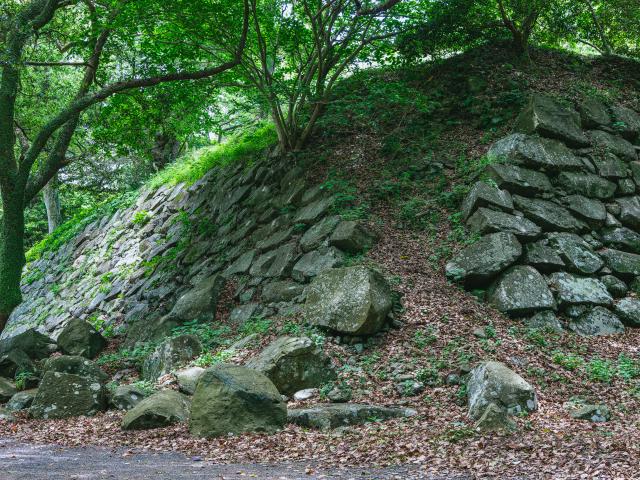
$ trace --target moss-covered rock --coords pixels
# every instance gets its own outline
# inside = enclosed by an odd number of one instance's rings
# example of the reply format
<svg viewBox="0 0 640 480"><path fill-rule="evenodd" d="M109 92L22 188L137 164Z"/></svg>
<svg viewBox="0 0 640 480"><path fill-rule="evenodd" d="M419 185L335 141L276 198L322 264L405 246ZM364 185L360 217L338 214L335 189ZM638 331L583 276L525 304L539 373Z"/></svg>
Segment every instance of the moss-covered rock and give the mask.
<svg viewBox="0 0 640 480"><path fill-rule="evenodd" d="M84 357L78 356L72 356L62 355L64 356L52 357L45 361L43 365L43 371L46 372L50 371L55 372L72 374L88 378L96 382L103 384L107 382L109 378L107 374L100 369L96 364Z"/></svg>
<svg viewBox="0 0 640 480"><path fill-rule="evenodd" d="M100 333L89 323L83 320L75 318L69 321L63 329L58 337L57 341L58 345L63 352L68 355L77 355L92 359L96 357L105 347L107 343Z"/></svg>
<svg viewBox="0 0 640 480"><path fill-rule="evenodd" d="M122 428L125 430L141 430L165 427L177 423L186 422L189 416L190 404L189 398L181 393L170 390L165 390L156 393L146 398L140 402L132 409L127 412L122 421Z"/></svg>
<svg viewBox="0 0 640 480"><path fill-rule="evenodd" d="M170 338L161 343L149 357L144 362L142 371L142 375L145 380L155 381L161 376L171 372L182 366L197 356L202 352L202 345L199 339L194 335L181 335L181 336Z"/></svg>
<svg viewBox="0 0 640 480"><path fill-rule="evenodd" d="M72 374L50 371L45 373L29 411L30 417L50 419L64 418L83 415L91 416L106 408L107 401L105 387L93 379Z"/></svg>
<svg viewBox="0 0 640 480"><path fill-rule="evenodd" d="M0 403L4 403L8 402L11 398L17 391L14 383L13 383L8 379L0 377Z"/></svg>

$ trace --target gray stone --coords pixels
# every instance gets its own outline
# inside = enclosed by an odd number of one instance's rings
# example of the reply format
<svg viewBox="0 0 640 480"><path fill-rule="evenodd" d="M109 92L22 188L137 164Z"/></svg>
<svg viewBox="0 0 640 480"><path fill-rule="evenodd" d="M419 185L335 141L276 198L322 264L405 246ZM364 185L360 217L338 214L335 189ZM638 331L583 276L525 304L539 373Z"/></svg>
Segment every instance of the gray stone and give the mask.
<svg viewBox="0 0 640 480"><path fill-rule="evenodd" d="M326 383L335 379L336 375L329 358L323 353L322 349L317 346L307 337L293 337L285 336L277 339L270 344L255 357L251 358L246 364L247 367L261 372L271 380L281 394L289 396L300 390L308 388L319 387Z"/></svg>
<svg viewBox="0 0 640 480"><path fill-rule="evenodd" d="M615 155L610 152L603 152L605 153L592 155L591 158L597 169L600 176L613 179L625 178L627 175L627 165Z"/></svg>
<svg viewBox="0 0 640 480"><path fill-rule="evenodd" d="M8 353L13 350L21 350L31 359L39 360L47 357L57 349L55 343L51 338L32 329L30 329L13 336L0 340L0 356Z"/></svg>
<svg viewBox="0 0 640 480"><path fill-rule="evenodd" d="M520 376L505 365L498 362L490 361L481 363L471 371L467 385L469 416L475 420L480 419L487 407L492 403L499 407L504 409L511 415L518 414L522 412L531 412L537 410L538 406L537 396L533 387Z"/></svg>
<svg viewBox="0 0 640 480"><path fill-rule="evenodd" d="M294 263L297 258L296 243L290 243L281 246L277 249L266 253L257 258L251 267L250 274L257 277L276 277L289 275Z"/></svg>
<svg viewBox="0 0 640 480"><path fill-rule="evenodd" d="M490 433L508 431L514 431L517 427L514 421L510 418L506 409L500 407L494 403L490 403L486 408L476 423L475 428L479 431L485 433Z"/></svg>
<svg viewBox="0 0 640 480"><path fill-rule="evenodd" d="M303 293L304 287L298 283L286 280L271 283L264 286L262 292L262 299L264 303L285 302L292 301ZM296 269L294 265L294 273Z"/></svg>
<svg viewBox="0 0 640 480"><path fill-rule="evenodd" d="M461 282L468 286L482 285L502 271L516 262L522 254L522 247L514 234L501 232L484 236L477 242L465 248L449 261L445 267L447 277L451 280Z"/></svg>
<svg viewBox="0 0 640 480"><path fill-rule="evenodd" d="M593 274L602 268L604 264L603 260L595 253L591 249L589 245L578 235L570 233L549 233L548 238L549 246L555 249L556 253L561 257L567 269L575 273L584 274Z"/></svg>
<svg viewBox="0 0 640 480"><path fill-rule="evenodd" d="M617 198L616 203L621 207L621 212L619 217L622 224L637 231L640 230L640 197L636 196L629 197Z"/></svg>
<svg viewBox="0 0 640 480"><path fill-rule="evenodd" d="M256 252L262 252L271 250L285 242L292 236L293 230L292 226L290 228L279 230L274 233L265 239L261 240L256 243Z"/></svg>
<svg viewBox="0 0 640 480"><path fill-rule="evenodd" d="M560 187L564 188L568 193L581 194L590 198L607 199L613 197L617 188L616 184L597 175L588 173L572 172L562 172L557 176L557 181Z"/></svg>
<svg viewBox="0 0 640 480"><path fill-rule="evenodd" d="M491 289L490 301L498 310L511 316L521 316L539 310L554 309L555 305L553 296L541 274L532 267L519 265L511 268L505 272Z"/></svg>
<svg viewBox="0 0 640 480"><path fill-rule="evenodd" d="M607 228L601 232L601 240L606 246L635 253L640 253L640 234L626 227L619 227L617 228Z"/></svg>
<svg viewBox="0 0 640 480"><path fill-rule="evenodd" d="M618 180L618 194L623 195L633 195L636 191L636 185L634 181L629 178L626 178Z"/></svg>
<svg viewBox="0 0 640 480"><path fill-rule="evenodd" d="M552 190L552 186L547 176L542 173L512 165L494 164L488 167L487 172L490 177L495 181L499 188L505 188L510 192L525 195L539 195L547 193Z"/></svg>
<svg viewBox="0 0 640 480"><path fill-rule="evenodd" d="M36 367L34 363L25 352L19 349L13 349L8 352L0 356L0 376L10 378L20 374L21 373L32 373L36 372Z"/></svg>
<svg viewBox="0 0 640 480"><path fill-rule="evenodd" d="M109 376L104 372L93 362L82 356L64 356L52 357L45 361L43 365L43 372L53 371L54 372L72 374L88 378L93 382L104 384L109 380Z"/></svg>
<svg viewBox="0 0 640 480"><path fill-rule="evenodd" d="M463 220L468 219L478 208L485 207L491 207L510 212L513 210L513 203L509 191L499 189L494 185L490 185L481 181L477 181L473 186L465 198L461 206Z"/></svg>
<svg viewBox="0 0 640 480"><path fill-rule="evenodd" d="M166 318L176 323L172 326L190 321L196 320L201 321L213 321L215 317L219 297L226 283L223 277L219 275L215 275L204 280L191 290L180 297Z"/></svg>
<svg viewBox="0 0 640 480"><path fill-rule="evenodd" d="M17 391L15 386L12 382L5 378L0 377L0 404L8 402Z"/></svg>
<svg viewBox="0 0 640 480"><path fill-rule="evenodd" d="M564 268L565 264L554 248L550 247L547 240L541 240L536 242L527 244L525 247L524 263L531 265L540 271L546 273L558 270Z"/></svg>
<svg viewBox="0 0 640 480"><path fill-rule="evenodd" d="M314 279L307 289L307 298L305 308L305 319L309 324L328 328L338 332L353 335L368 335L376 333L381 329L392 306L392 292L388 283L380 273L363 266L350 267L330 270L321 273Z"/></svg>
<svg viewBox="0 0 640 480"><path fill-rule="evenodd" d="M627 278L640 275L640 255L612 249L605 249L599 252L602 258L604 259L607 266L613 273Z"/></svg>
<svg viewBox="0 0 640 480"><path fill-rule="evenodd" d="M206 369L199 367L195 366L184 369L177 371L175 375L180 391L188 395L193 395L197 386L197 383L202 375L203 375Z"/></svg>
<svg viewBox="0 0 640 480"><path fill-rule="evenodd" d="M224 272L225 276L229 276L238 274L242 275L248 273L252 263L256 254L256 250L249 250L236 259Z"/></svg>
<svg viewBox="0 0 640 480"><path fill-rule="evenodd" d="M105 348L107 343L100 333L89 323L80 319L74 318L69 321L63 329L58 337L57 341L58 345L63 352L68 355L78 355L93 359Z"/></svg>
<svg viewBox="0 0 640 480"><path fill-rule="evenodd" d="M581 219L585 221L590 225L596 227L601 225L605 222L607 213L605 206L600 200L588 198L582 195L570 195L561 199L562 202L569 211L575 214Z"/></svg>
<svg viewBox="0 0 640 480"><path fill-rule="evenodd" d="M492 162L510 163L536 169L552 171L562 170L581 169L583 165L582 161L573 152L560 142L555 140L525 135L521 133L514 133L493 144L487 153L488 159Z"/></svg>
<svg viewBox="0 0 640 480"><path fill-rule="evenodd" d="M288 412L288 422L307 428L316 428L324 431L346 426L363 424L373 421L381 421L396 418L410 417L416 415L417 411L407 408L399 408L357 404L346 404L322 404L307 408L301 409L290 409Z"/></svg>
<svg viewBox="0 0 640 480"><path fill-rule="evenodd" d="M11 412L22 411L28 409L32 404L34 399L37 392L36 388L31 390L27 390L15 393L9 400L6 405L6 409Z"/></svg>
<svg viewBox="0 0 640 480"><path fill-rule="evenodd" d="M219 364L203 373L199 381L193 399L189 428L192 434L198 437L217 437L248 432L273 432L282 428L286 422L287 410L281 395L271 381L260 372L236 365Z"/></svg>
<svg viewBox="0 0 640 480"><path fill-rule="evenodd" d="M110 404L116 409L126 411L130 410L134 408L148 396L144 390L134 385L119 385L110 397Z"/></svg>
<svg viewBox="0 0 640 480"><path fill-rule="evenodd" d="M375 236L361 222L355 221L342 221L335 229L329 239L329 244L345 252L355 254L365 251L371 248L375 241Z"/></svg>
<svg viewBox="0 0 640 480"><path fill-rule="evenodd" d="M614 311L625 325L636 328L640 326L640 300L634 297L627 297L618 301L614 306Z"/></svg>
<svg viewBox="0 0 640 480"><path fill-rule="evenodd" d="M261 310L260 304L254 303L249 303L235 307L230 313L229 318L229 322L234 325L241 326L252 318L258 316Z"/></svg>
<svg viewBox="0 0 640 480"><path fill-rule="evenodd" d="M125 430L142 430L166 427L172 424L186 422L189 416L190 405L189 398L182 394L171 390L165 390L156 393L146 398L139 403L132 409L127 412L122 421L122 428Z"/></svg>
<svg viewBox="0 0 640 480"><path fill-rule="evenodd" d="M573 147L583 147L589 145L589 141L581 130L580 117L577 113L571 109L564 107L550 97L540 94L533 94L528 104L516 121L515 130L529 134L537 133L544 137L554 138L560 140Z"/></svg>
<svg viewBox="0 0 640 480"><path fill-rule="evenodd" d="M299 243L302 250L306 252L316 249L322 245L324 240L328 238L341 220L339 216L330 216L323 219L308 229L301 238Z"/></svg>
<svg viewBox="0 0 640 480"><path fill-rule="evenodd" d="M595 98L591 97L588 97L579 104L578 108L581 118L583 127L588 128L595 128L599 126L607 126L612 122L606 106L601 102Z"/></svg>
<svg viewBox="0 0 640 480"><path fill-rule="evenodd" d="M558 301L562 304L572 304L603 305L607 306L613 304L613 299L602 282L594 278L586 277L581 277L564 272L557 272L550 275L549 280L550 287L557 293Z"/></svg>
<svg viewBox="0 0 640 480"><path fill-rule="evenodd" d="M333 197L328 197L316 201L307 205L299 210L297 215L295 218L295 223L313 224L325 215L333 205L335 201Z"/></svg>
<svg viewBox="0 0 640 480"><path fill-rule="evenodd" d="M640 115L631 109L620 105L611 106L612 113L616 123L615 128L620 134L629 139L633 140L640 136Z"/></svg>
<svg viewBox="0 0 640 480"><path fill-rule="evenodd" d="M579 335L584 336L597 336L619 334L624 333L624 326L618 317L606 308L600 306L596 306L578 319L569 323L569 328Z"/></svg>
<svg viewBox="0 0 640 480"><path fill-rule="evenodd" d="M556 332L561 333L564 331L563 327L555 313L548 310L539 312L524 320L524 324L529 328L541 329L545 330L549 329Z"/></svg>
<svg viewBox="0 0 640 480"><path fill-rule="evenodd" d="M202 352L202 345L199 339L194 335L181 335L181 336L170 338L161 343L155 350L144 362L142 370L142 376L145 380L155 381L162 376L175 370L179 367L187 363Z"/></svg>
<svg viewBox="0 0 640 480"><path fill-rule="evenodd" d="M556 231L579 232L587 229L586 224L572 216L568 210L557 204L546 200L527 198L520 196L514 196L514 201L518 208L523 211L526 216L540 226L545 231Z"/></svg>
<svg viewBox="0 0 640 480"><path fill-rule="evenodd" d="M483 235L488 233L501 232L513 233L520 240L534 239L540 235L541 229L534 223L523 217L519 217L506 213L481 207L467 220L467 224L472 231L479 233Z"/></svg>
<svg viewBox="0 0 640 480"><path fill-rule="evenodd" d="M587 420L596 423L600 423L609 421L611 416L609 409L606 405L585 405L571 412L571 417L575 419L582 420Z"/></svg>
<svg viewBox="0 0 640 480"><path fill-rule="evenodd" d="M34 418L55 419L79 416L91 416L105 409L107 403L105 387L92 379L72 374L50 371L45 373L29 411L29 415Z"/></svg>
<svg viewBox="0 0 640 480"><path fill-rule="evenodd" d="M293 279L300 282L307 282L322 272L330 269L342 266L344 263L345 257L343 253L334 247L322 247L318 250L311 251L302 256L298 262L294 266L291 273Z"/></svg>
<svg viewBox="0 0 640 480"><path fill-rule="evenodd" d="M615 298L619 298L623 297L627 294L628 290L626 283L616 277L612 275L606 275L600 278L600 279L607 289L611 295Z"/></svg>
<svg viewBox="0 0 640 480"><path fill-rule="evenodd" d="M622 159L629 161L633 161L637 160L637 155L633 146L631 143L622 138L600 130L593 130L589 132L589 136L594 145L603 151L607 151L614 154Z"/></svg>

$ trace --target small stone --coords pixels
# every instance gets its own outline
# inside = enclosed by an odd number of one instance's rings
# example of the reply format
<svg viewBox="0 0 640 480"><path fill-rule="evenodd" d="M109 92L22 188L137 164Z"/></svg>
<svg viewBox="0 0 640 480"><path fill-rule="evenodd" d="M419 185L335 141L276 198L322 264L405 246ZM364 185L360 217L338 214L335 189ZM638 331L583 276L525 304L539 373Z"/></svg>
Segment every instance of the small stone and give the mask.
<svg viewBox="0 0 640 480"><path fill-rule="evenodd" d="M602 241L606 246L634 253L640 253L640 234L626 227L619 227L615 228L607 228L602 231L601 236Z"/></svg>
<svg viewBox="0 0 640 480"><path fill-rule="evenodd" d="M126 411L130 410L136 406L149 395L141 388L134 385L119 385L111 396L110 403L115 409Z"/></svg>
<svg viewBox="0 0 640 480"><path fill-rule="evenodd" d="M634 297L626 297L617 302L614 306L614 310L625 325L636 328L640 326L640 300Z"/></svg>
<svg viewBox="0 0 640 480"><path fill-rule="evenodd" d="M304 401L308 400L317 396L319 392L318 389L314 388L307 388L309 389L304 389L297 392L293 395L294 400L298 402L300 401Z"/></svg>
<svg viewBox="0 0 640 480"><path fill-rule="evenodd" d="M352 393L351 389L345 388L341 388L340 386L336 386L332 390L331 389L327 395L328 400L334 403L346 403L350 401L352 397Z"/></svg>
<svg viewBox="0 0 640 480"><path fill-rule="evenodd" d="M627 161L637 161L637 155L632 144L626 140L622 138L600 130L593 130L588 132L588 134L591 140L597 147L614 154L620 158Z"/></svg>
<svg viewBox="0 0 640 480"><path fill-rule="evenodd" d="M345 252L354 254L362 252L371 248L375 241L375 237L361 222L355 221L343 221L336 227L329 240L329 244Z"/></svg>
<svg viewBox="0 0 640 480"><path fill-rule="evenodd" d="M106 346L107 342L102 336L90 323L80 319L75 318L70 320L60 333L57 340L58 345L63 352L68 355L79 355L91 359L95 358Z"/></svg>
<svg viewBox="0 0 640 480"><path fill-rule="evenodd" d="M542 329L544 330L549 329L556 332L561 333L564 331L563 327L555 313L551 311L543 311L537 313L530 317L524 320L525 325L529 328Z"/></svg>
<svg viewBox="0 0 640 480"><path fill-rule="evenodd" d="M640 230L640 197L636 196L617 198L616 202L620 206L621 210L619 218L622 224L636 231Z"/></svg>
<svg viewBox="0 0 640 480"><path fill-rule="evenodd" d="M608 111L606 105L605 105L594 97L587 97L578 107L582 122L582 125L586 128L595 128L599 126L607 126L612 122Z"/></svg>
<svg viewBox="0 0 640 480"><path fill-rule="evenodd" d="M588 420L595 423L600 423L609 421L611 416L609 409L606 405L585 405L571 412L571 417L575 419L584 420Z"/></svg>
<svg viewBox="0 0 640 480"><path fill-rule="evenodd" d="M537 242L530 243L525 246L525 250L524 263L528 264L540 271L546 273L559 270L565 267L565 264L561 257L557 254L554 248L550 247L547 240L541 240Z"/></svg>
<svg viewBox="0 0 640 480"><path fill-rule="evenodd" d="M510 193L505 190L501 190L494 185L490 185L481 181L477 181L473 186L465 198L462 205L462 216L465 221L479 208L484 207L493 207L510 213L513 209L513 204Z"/></svg>

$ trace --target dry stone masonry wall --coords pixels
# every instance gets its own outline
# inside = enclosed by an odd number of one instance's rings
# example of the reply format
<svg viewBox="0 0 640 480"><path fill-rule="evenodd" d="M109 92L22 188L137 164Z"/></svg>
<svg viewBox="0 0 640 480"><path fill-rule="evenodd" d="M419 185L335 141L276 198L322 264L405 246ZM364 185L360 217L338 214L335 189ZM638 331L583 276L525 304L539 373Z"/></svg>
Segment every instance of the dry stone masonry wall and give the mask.
<svg viewBox="0 0 640 480"><path fill-rule="evenodd" d="M581 335L600 335L620 333L627 327L640 327L640 303L633 291L638 289L640 274L640 115L631 109L614 105L606 105L595 99L589 99L573 108L541 95L534 95L516 122L516 132L495 143L488 152L489 165L483 179L474 185L462 205L463 218L470 230L481 235L480 239L457 254L446 266L447 277L471 289L478 289L497 309L534 327L567 328Z"/></svg>

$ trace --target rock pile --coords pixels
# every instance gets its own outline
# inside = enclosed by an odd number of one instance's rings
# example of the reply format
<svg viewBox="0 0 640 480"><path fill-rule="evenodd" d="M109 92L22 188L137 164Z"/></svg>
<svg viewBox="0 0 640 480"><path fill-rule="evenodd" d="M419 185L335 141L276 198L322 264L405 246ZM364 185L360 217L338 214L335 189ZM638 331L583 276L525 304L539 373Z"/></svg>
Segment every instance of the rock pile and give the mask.
<svg viewBox="0 0 640 480"><path fill-rule="evenodd" d="M457 254L446 265L447 277L471 289L483 290L487 300L506 315L525 319L531 326L561 329L560 316L568 328L581 335L604 335L622 332L625 326L640 326L640 301L628 293L638 287L640 271L640 184L640 115L626 107L605 105L594 99L586 100L575 110L543 95L534 95L517 121L516 132L495 143L488 152L489 165L482 180L473 185L462 206L462 216L471 231L481 235L480 239Z"/></svg>

